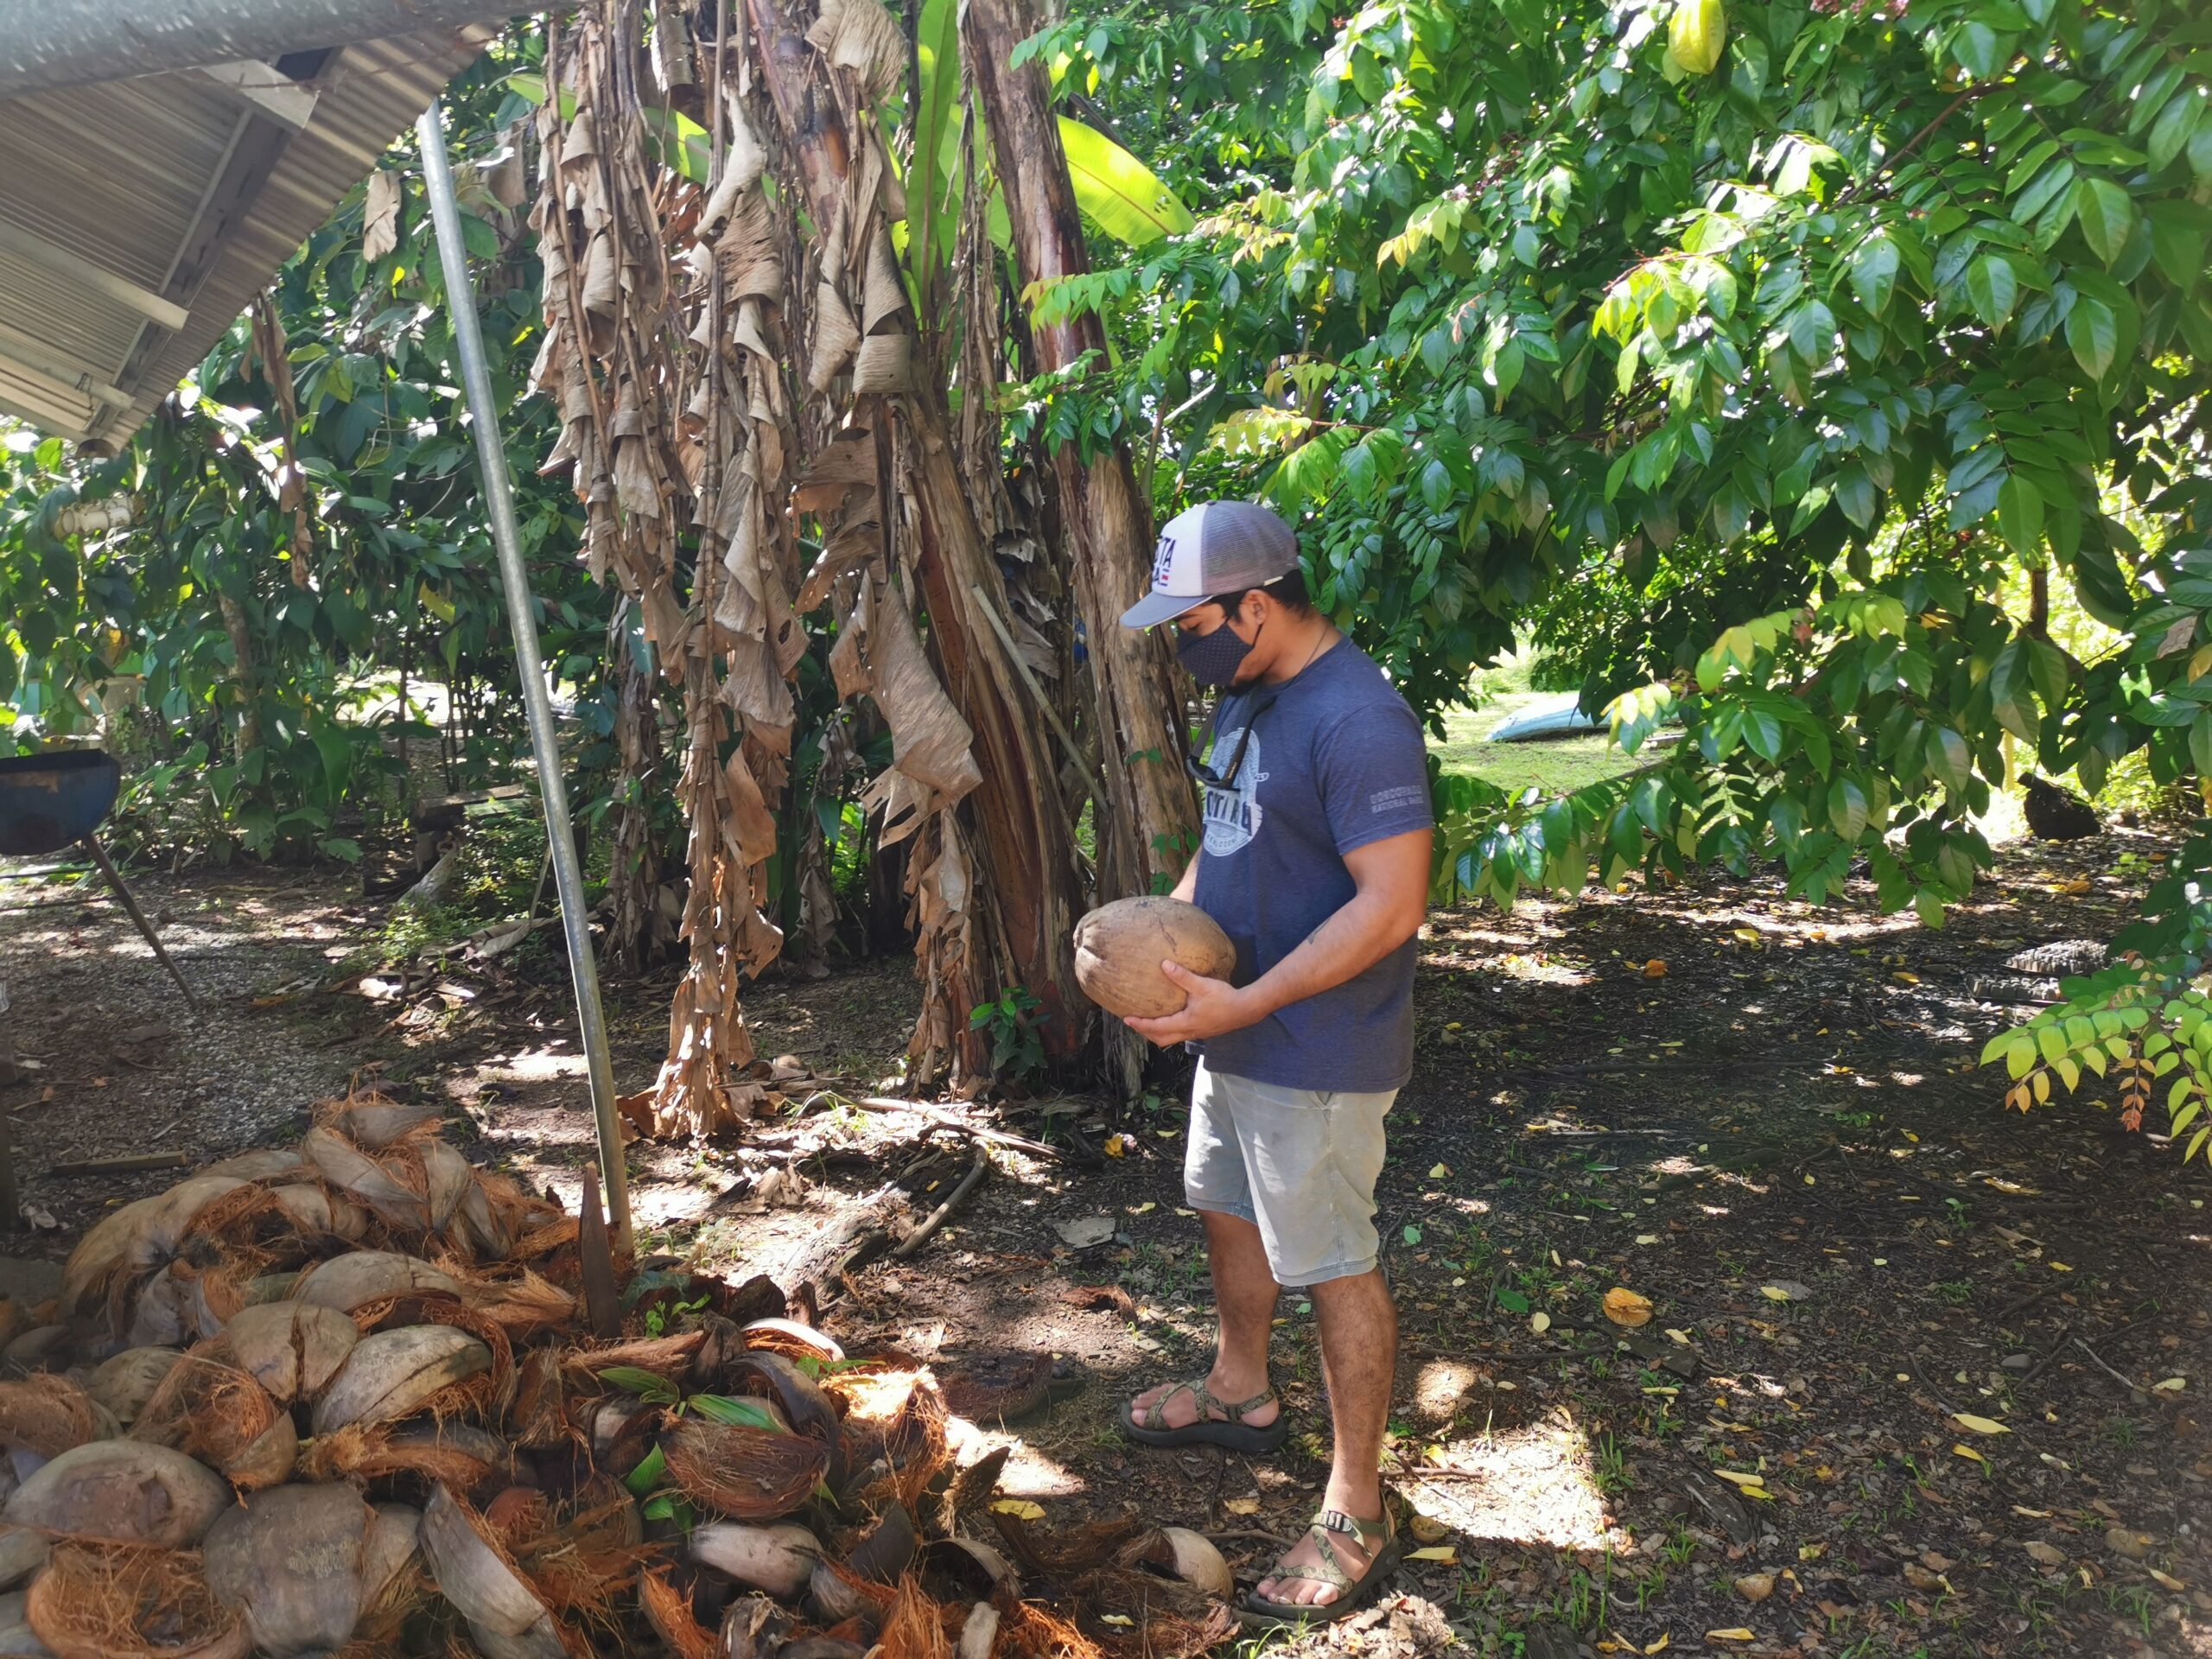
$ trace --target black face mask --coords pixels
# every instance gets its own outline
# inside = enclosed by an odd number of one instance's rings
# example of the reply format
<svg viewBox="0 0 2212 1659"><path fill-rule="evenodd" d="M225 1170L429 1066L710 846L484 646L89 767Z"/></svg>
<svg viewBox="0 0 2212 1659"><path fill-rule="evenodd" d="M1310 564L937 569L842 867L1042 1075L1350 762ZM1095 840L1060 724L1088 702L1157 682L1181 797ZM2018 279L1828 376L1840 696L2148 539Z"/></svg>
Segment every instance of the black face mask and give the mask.
<svg viewBox="0 0 2212 1659"><path fill-rule="evenodd" d="M1209 633L1179 632L1177 643L1178 659L1197 683L1206 686L1226 687L1232 683L1242 664L1256 645L1257 633L1253 642L1243 641L1226 622Z"/></svg>

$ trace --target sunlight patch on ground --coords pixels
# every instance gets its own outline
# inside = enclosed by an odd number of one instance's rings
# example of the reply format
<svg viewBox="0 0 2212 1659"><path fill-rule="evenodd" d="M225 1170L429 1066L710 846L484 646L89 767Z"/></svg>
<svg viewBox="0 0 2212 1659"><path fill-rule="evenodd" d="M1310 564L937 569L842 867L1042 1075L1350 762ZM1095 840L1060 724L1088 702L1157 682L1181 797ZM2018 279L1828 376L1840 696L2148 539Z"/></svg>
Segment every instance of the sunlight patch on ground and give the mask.
<svg viewBox="0 0 2212 1659"><path fill-rule="evenodd" d="M588 1076L586 1058L581 1054L563 1054L537 1050L523 1052L505 1059L488 1060L475 1070L480 1081L528 1083Z"/></svg>
<svg viewBox="0 0 2212 1659"><path fill-rule="evenodd" d="M1592 1450L1583 1432L1553 1418L1522 1428L1460 1439L1444 1444L1429 1462L1449 1475L1427 1478L1420 1469L1407 1471L1395 1481L1422 1513L1465 1539L1596 1550L1606 1548L1609 1535L1605 1500L1593 1475Z"/></svg>
<svg viewBox="0 0 2212 1659"><path fill-rule="evenodd" d="M1007 1497L1068 1497L1084 1491L1086 1483L1065 1465L1014 1433L991 1428L957 1417L948 1422L948 1440L957 1466L966 1467L1001 1446L1012 1448L997 1484L998 1492Z"/></svg>

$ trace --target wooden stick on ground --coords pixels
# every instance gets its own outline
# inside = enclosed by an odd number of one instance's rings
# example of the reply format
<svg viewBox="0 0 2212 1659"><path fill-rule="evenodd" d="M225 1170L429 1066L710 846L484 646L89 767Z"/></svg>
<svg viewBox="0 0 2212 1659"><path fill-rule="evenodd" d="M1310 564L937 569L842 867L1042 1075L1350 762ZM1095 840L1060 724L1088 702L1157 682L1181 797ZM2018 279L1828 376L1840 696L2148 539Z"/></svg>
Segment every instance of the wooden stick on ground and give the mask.
<svg viewBox="0 0 2212 1659"><path fill-rule="evenodd" d="M124 1155L86 1160L52 1165L46 1173L50 1179L98 1174L130 1173L185 1167L194 1160L182 1151Z"/></svg>
<svg viewBox="0 0 2212 1659"><path fill-rule="evenodd" d="M944 1200L923 1223L890 1250L893 1259L909 1259L940 1230L951 1212L979 1182L990 1167L988 1152L979 1146L973 1164Z"/></svg>
<svg viewBox="0 0 2212 1659"><path fill-rule="evenodd" d="M816 1100L825 1099L875 1112L909 1112L981 1141L1008 1146L1040 1156L1056 1159L1064 1156L1058 1149L1038 1141L969 1122L958 1115L924 1103L890 1097L845 1096L825 1089L810 1098L808 1106Z"/></svg>

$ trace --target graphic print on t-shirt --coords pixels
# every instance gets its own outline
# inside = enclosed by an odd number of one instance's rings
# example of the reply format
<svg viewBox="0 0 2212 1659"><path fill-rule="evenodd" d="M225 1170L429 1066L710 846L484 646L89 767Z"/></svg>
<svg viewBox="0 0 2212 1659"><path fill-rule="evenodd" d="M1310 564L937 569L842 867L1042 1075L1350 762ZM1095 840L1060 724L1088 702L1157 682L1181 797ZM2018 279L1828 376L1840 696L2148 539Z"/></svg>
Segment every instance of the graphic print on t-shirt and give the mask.
<svg viewBox="0 0 2212 1659"><path fill-rule="evenodd" d="M1244 748L1240 766L1229 788L1208 785L1203 810L1205 830L1204 846L1205 853L1218 857L1237 853L1251 842L1260 826L1263 812L1256 798L1257 786L1268 776L1262 768L1262 743L1255 731ZM1236 756L1244 738L1243 728L1217 733L1211 752L1218 766Z"/></svg>

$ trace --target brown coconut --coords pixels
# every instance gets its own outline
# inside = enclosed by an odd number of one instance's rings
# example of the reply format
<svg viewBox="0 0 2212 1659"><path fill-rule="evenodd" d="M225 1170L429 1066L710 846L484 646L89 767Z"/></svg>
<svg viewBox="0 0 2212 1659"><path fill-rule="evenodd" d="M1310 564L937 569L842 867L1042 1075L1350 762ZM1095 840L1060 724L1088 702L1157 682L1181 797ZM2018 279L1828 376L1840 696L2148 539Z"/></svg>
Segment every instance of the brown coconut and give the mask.
<svg viewBox="0 0 2212 1659"><path fill-rule="evenodd" d="M1229 979L1236 968L1236 950L1219 925L1197 906L1164 895L1144 895L1114 901L1091 911L1078 922L1074 935L1077 979L1084 994L1106 1012L1122 1016L1158 1017L1180 1011L1186 1001L1185 993L1160 969L1162 959L1173 959L1198 976Z"/></svg>
<svg viewBox="0 0 2212 1659"><path fill-rule="evenodd" d="M409 1148L401 1146L382 1158L373 1157L333 1128L318 1125L302 1139L301 1148L323 1179L342 1194L365 1207L393 1228L410 1235L420 1235L429 1227L429 1210L418 1166L409 1169Z"/></svg>
<svg viewBox="0 0 2212 1659"><path fill-rule="evenodd" d="M86 1391L95 1402L109 1412L120 1427L128 1429L171 1368L183 1357L177 1350L160 1347L130 1348L111 1357L95 1370L86 1383Z"/></svg>
<svg viewBox="0 0 2212 1659"><path fill-rule="evenodd" d="M317 1396L335 1376L360 1339L358 1327L347 1313L333 1307L296 1300L247 1306L233 1317L211 1352L221 1352L251 1375L282 1405Z"/></svg>
<svg viewBox="0 0 2212 1659"><path fill-rule="evenodd" d="M65 1452L38 1470L17 1490L0 1515L10 1524L54 1533L175 1548L194 1545L232 1499L232 1491L213 1471L180 1451L137 1440L95 1441Z"/></svg>
<svg viewBox="0 0 2212 1659"><path fill-rule="evenodd" d="M176 1448L210 1462L241 1490L254 1491L277 1484L290 1478L299 1444L292 1419L245 1368L196 1352L173 1368L144 1408L132 1430L132 1439Z"/></svg>
<svg viewBox="0 0 2212 1659"><path fill-rule="evenodd" d="M376 1518L374 1511L349 1484L285 1486L256 1495L225 1513L210 1529L202 1546L208 1585L219 1602L244 1618L257 1649L282 1659L303 1653L336 1650L351 1638L364 1606L364 1553Z"/></svg>
<svg viewBox="0 0 2212 1659"><path fill-rule="evenodd" d="M64 1451L101 1437L101 1410L86 1389L65 1376L48 1373L0 1382L0 1448L33 1452L41 1459L52 1459Z"/></svg>
<svg viewBox="0 0 2212 1659"><path fill-rule="evenodd" d="M441 1397L492 1371L494 1357L491 1346L468 1332L448 1325L424 1325L381 1331L360 1339L314 1408L313 1430L318 1436L353 1425L394 1421L425 1409L437 1409Z"/></svg>

